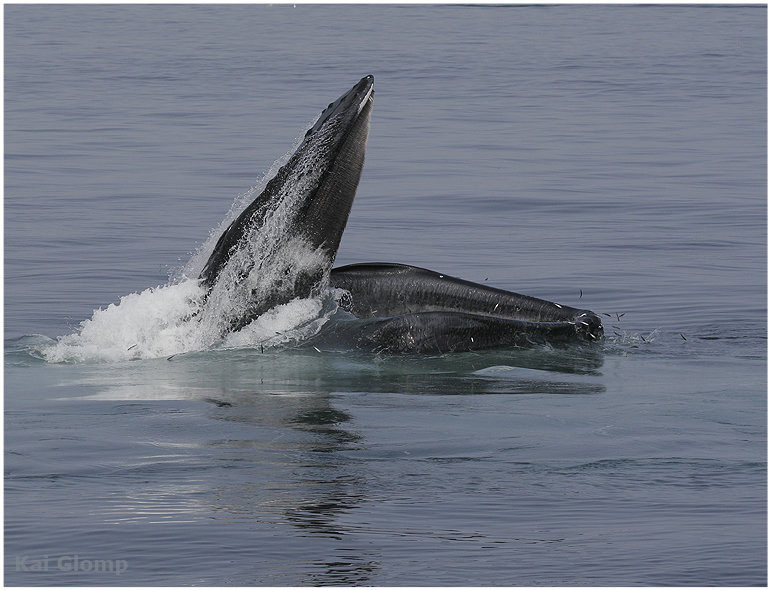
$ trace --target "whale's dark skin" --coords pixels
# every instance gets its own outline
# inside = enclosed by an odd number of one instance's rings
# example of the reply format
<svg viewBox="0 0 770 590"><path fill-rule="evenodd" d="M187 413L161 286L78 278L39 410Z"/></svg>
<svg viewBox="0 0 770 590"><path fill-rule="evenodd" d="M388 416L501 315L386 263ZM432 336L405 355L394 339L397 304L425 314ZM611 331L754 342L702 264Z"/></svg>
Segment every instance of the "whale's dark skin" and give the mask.
<svg viewBox="0 0 770 590"><path fill-rule="evenodd" d="M330 285L348 292L340 306L362 320L348 324L355 332L354 339L361 347L390 352L452 352L548 343L593 342L602 338L601 320L589 310L581 310L463 280L416 267L386 263L357 264L331 270L350 211L362 170L373 100L373 76L367 76L324 110L297 149L264 190L221 235L199 278L225 318L223 332L238 330L271 308L294 299L317 295L328 273Z"/></svg>
<svg viewBox="0 0 770 590"><path fill-rule="evenodd" d="M359 345L381 351L433 353L468 351L499 347L517 347L545 344L596 342L603 337L602 321L591 311L574 308L460 279L418 267L388 263L366 263L334 268L330 276L330 285L348 292L341 300L340 306L357 317L370 320L360 327Z"/></svg>
<svg viewBox="0 0 770 590"><path fill-rule="evenodd" d="M230 269L230 281L236 283L251 272L256 260L271 254L259 252L257 256L233 256L238 250L249 246L248 242L269 223L270 217L279 207L288 207L284 235L301 239L310 251L320 249L323 261L305 270L292 282L276 281L250 303L248 311L232 318L230 329L237 330L271 308L295 298L309 296L331 268L347 221L361 173L373 101L373 76L365 76L349 91L328 106L305 135L301 144L288 161L267 184L262 192L232 223L219 239L199 277L203 286L210 292L228 265L239 265Z"/></svg>

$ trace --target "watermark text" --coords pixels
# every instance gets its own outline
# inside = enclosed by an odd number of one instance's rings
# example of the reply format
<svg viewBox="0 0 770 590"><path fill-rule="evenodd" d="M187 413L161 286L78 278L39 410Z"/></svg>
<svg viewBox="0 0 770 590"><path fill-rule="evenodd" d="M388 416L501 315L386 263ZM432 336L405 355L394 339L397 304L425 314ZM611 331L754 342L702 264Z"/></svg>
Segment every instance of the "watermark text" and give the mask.
<svg viewBox="0 0 770 590"><path fill-rule="evenodd" d="M118 559L90 559L75 554L51 557L47 556L35 557L25 555L15 557L16 572L52 572L93 573L108 574L119 576L128 570L128 560Z"/></svg>

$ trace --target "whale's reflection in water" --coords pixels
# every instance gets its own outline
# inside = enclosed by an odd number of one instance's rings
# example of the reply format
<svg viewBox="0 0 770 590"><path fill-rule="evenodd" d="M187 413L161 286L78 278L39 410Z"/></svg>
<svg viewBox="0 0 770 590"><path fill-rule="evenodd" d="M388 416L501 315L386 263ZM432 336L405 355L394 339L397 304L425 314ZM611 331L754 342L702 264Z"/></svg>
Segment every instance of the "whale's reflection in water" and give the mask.
<svg viewBox="0 0 770 590"><path fill-rule="evenodd" d="M253 570L239 573L238 581L274 584L358 585L370 582L380 567L377 549L361 540L371 533L365 520L355 515L357 509L377 502L382 492L380 474L373 473L369 461L376 460L367 445L367 433L360 429L344 402L346 398L382 394L459 396L472 394L602 394L601 375L602 355L594 350L537 350L454 355L443 357L376 357L318 352L311 348L268 353L250 350L227 350L176 356L170 360L128 362L118 365L79 366L76 391L92 391L73 403L116 401L128 412L157 404L182 414L146 433L153 449L135 466L128 486L99 508L104 522L187 522L246 527L255 538ZM313 539L313 549L286 566L287 545L302 539ZM146 478L147 468L165 474ZM266 572L265 562L278 564Z"/></svg>
<svg viewBox="0 0 770 590"><path fill-rule="evenodd" d="M252 521L255 527L267 526L285 528L287 524L294 529L292 536L321 538L330 542L325 559L310 559L304 565L308 578L301 583L348 585L365 583L378 565L371 555L362 555L355 545L348 547L345 540L353 531L339 521L341 516L353 510L368 498L366 473L340 454L356 448L362 436L345 426L352 419L349 414L332 406L328 392L282 394L257 392L249 394L232 390L219 392L218 400L214 401L209 415L217 419L257 428L258 437L212 440L207 445L221 451L234 468L248 471L213 488L207 496L211 500L210 511L243 521ZM266 578L259 577L255 582L284 583L298 581L283 579L279 569Z"/></svg>
<svg viewBox="0 0 770 590"><path fill-rule="evenodd" d="M246 416L246 408L259 402L259 394L311 397L326 393L354 393L361 392L447 395L517 393L602 393L601 372L604 356L601 350L593 348L548 349L542 348L435 356L396 356L382 357L350 352L319 352L310 347L262 353L252 349L218 350L174 356L169 360L149 360L106 365L84 365L77 383L96 390L88 399L162 400L185 399L209 400L223 406L239 404L245 411L236 414ZM292 402L281 402L278 407L293 408Z"/></svg>

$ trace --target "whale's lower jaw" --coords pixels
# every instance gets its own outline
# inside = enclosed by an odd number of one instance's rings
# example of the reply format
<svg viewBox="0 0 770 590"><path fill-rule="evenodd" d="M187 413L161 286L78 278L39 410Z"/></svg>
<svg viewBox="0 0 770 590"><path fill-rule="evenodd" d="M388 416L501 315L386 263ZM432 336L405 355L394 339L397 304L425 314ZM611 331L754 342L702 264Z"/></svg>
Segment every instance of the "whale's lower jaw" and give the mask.
<svg viewBox="0 0 770 590"><path fill-rule="evenodd" d="M539 345L553 345L574 344L582 341L574 327L567 322L531 322L474 314L444 311L409 314L370 321L362 328L358 343L359 347L379 352L398 353L435 353L466 352L499 348L526 348Z"/></svg>
<svg viewBox="0 0 770 590"><path fill-rule="evenodd" d="M390 352L445 353L504 347L525 347L542 344L596 343L603 338L603 326L598 316L591 311L578 309L474 283L412 266L384 263L353 264L331 270L330 285L348 292L341 300L341 306L357 317L368 320L362 330L359 343L366 348Z"/></svg>

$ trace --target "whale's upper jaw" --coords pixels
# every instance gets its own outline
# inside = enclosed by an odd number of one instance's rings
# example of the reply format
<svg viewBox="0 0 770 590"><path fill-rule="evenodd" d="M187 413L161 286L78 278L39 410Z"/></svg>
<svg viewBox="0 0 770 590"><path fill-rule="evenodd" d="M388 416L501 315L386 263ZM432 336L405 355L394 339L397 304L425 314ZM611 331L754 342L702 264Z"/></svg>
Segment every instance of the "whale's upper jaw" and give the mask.
<svg viewBox="0 0 770 590"><path fill-rule="evenodd" d="M324 110L303 139L296 151L265 186L262 192L231 224L220 237L200 275L204 285L211 290L235 253L251 242L257 243L260 233L273 218L272 213L281 204L287 204L285 216L280 218L285 234L303 239L307 245L315 249L323 247L330 267L334 259L352 204L360 177L373 103L373 76L366 76ZM251 260L244 260L241 274L250 272L249 262L256 264L256 257ZM261 256L260 251L253 252L254 256Z"/></svg>
<svg viewBox="0 0 770 590"><path fill-rule="evenodd" d="M372 100L374 93L373 87L374 79L373 75L368 75L363 78L349 91L330 104L322 111L314 125L307 131L306 137L320 130L324 124L338 116L342 116L352 120L359 115L364 108Z"/></svg>
<svg viewBox="0 0 770 590"><path fill-rule="evenodd" d="M363 78L349 91L325 108L315 125L309 130L304 140L306 152L314 158L314 168L323 171L315 190L305 199L301 215L303 219L303 234L314 246L323 246L330 260L334 260L346 224L362 171L373 103L373 76L369 75Z"/></svg>

